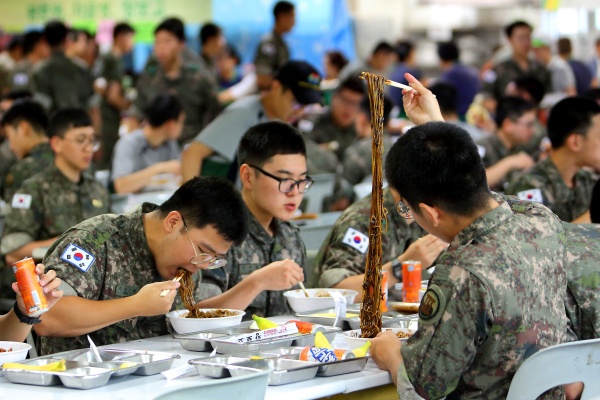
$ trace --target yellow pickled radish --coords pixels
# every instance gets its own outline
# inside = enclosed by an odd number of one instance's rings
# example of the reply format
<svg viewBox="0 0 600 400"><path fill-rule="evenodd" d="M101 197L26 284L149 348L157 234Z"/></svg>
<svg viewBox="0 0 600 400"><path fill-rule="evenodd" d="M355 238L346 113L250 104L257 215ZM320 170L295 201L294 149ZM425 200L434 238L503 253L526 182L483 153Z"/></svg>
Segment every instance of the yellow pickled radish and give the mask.
<svg viewBox="0 0 600 400"><path fill-rule="evenodd" d="M54 362L44 365L30 365L11 362L2 364L2 368L7 369L15 369L35 371L45 371L58 372L66 370L65 362L64 358L59 361Z"/></svg>
<svg viewBox="0 0 600 400"><path fill-rule="evenodd" d="M327 339L323 334L322 332L317 332L315 335L315 347L322 348L332 349L332 347Z"/></svg>
<svg viewBox="0 0 600 400"><path fill-rule="evenodd" d="M278 327L279 325L265 318L254 315L253 314L252 318L256 323L258 327L260 330L264 330Z"/></svg>
<svg viewBox="0 0 600 400"><path fill-rule="evenodd" d="M371 345L371 341L367 341L364 345L360 347L353 350L352 349L353 354L357 357L365 357Z"/></svg>

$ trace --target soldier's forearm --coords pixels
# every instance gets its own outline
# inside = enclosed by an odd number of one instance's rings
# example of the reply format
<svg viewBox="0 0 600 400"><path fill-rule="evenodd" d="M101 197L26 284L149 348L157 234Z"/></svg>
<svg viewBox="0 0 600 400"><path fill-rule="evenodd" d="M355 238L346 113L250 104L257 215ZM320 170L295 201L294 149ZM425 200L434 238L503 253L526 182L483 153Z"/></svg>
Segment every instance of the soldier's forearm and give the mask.
<svg viewBox="0 0 600 400"><path fill-rule="evenodd" d="M42 322L34 327L37 334L41 336L64 337L70 337L77 336L89 333L126 319L139 316L135 308L135 304L132 297L110 300L106 300L96 301L74 296L65 296L54 306L46 313L41 316Z"/></svg>
<svg viewBox="0 0 600 400"><path fill-rule="evenodd" d="M49 239L31 242L11 252L6 255L6 261L8 265L27 257L31 257L33 250L38 248L51 246L58 237L54 237Z"/></svg>

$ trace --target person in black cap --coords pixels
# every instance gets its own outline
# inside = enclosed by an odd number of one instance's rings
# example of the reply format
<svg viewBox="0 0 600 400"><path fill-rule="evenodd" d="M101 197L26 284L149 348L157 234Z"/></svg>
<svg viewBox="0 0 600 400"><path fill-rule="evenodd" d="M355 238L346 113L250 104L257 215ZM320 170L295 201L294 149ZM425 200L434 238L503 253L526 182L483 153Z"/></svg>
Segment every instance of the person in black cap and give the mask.
<svg viewBox="0 0 600 400"><path fill-rule="evenodd" d="M205 128L200 133L182 154L182 173L184 182L197 175L231 177L229 172L237 169L234 164L237 146L244 132L254 125L271 120L287 121L300 107L312 104L321 103L322 96L319 88L321 77L317 70L310 64L300 61L289 61L275 73L273 84L269 90L260 95L254 95L245 97L236 101L226 108L218 117Z"/></svg>
<svg viewBox="0 0 600 400"><path fill-rule="evenodd" d="M592 100L581 97L569 97L557 103L552 109L548 118L547 131L552 146L549 157L539 162L527 171L513 178L506 194L516 194L520 199L540 202L549 208L563 221L578 223L591 223L589 207L595 182L595 176L583 167L588 167L596 171L600 170L600 106Z"/></svg>

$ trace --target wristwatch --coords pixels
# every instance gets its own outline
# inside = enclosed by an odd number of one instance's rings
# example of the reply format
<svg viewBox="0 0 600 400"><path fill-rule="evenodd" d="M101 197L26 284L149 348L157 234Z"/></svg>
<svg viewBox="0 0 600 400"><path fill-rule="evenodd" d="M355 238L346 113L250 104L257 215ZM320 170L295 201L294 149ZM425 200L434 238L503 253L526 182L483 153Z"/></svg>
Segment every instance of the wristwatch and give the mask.
<svg viewBox="0 0 600 400"><path fill-rule="evenodd" d="M400 281L402 281L402 262L397 259L399 258L394 258L391 262L391 269L394 276L394 277Z"/></svg>
<svg viewBox="0 0 600 400"><path fill-rule="evenodd" d="M41 319L34 317L30 317L22 313L19 308L16 301L15 302L13 306L13 310L16 316L22 324L23 323L28 325L32 325L43 322L41 320Z"/></svg>

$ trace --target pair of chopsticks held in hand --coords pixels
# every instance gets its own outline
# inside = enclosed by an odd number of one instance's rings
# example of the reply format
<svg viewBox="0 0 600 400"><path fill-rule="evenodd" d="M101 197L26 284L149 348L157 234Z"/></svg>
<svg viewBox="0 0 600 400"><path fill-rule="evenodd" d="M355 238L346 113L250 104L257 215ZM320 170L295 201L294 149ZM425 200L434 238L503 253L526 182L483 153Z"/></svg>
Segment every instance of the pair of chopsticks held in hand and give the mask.
<svg viewBox="0 0 600 400"><path fill-rule="evenodd" d="M410 86L397 82L387 79L383 82L387 85L409 91L413 91L417 94L421 94L416 89ZM412 75L407 73L406 75L413 79L415 83L422 86ZM365 75L364 77L365 72L362 72L361 77L363 79L365 79ZM433 97L437 97L432 93Z"/></svg>

